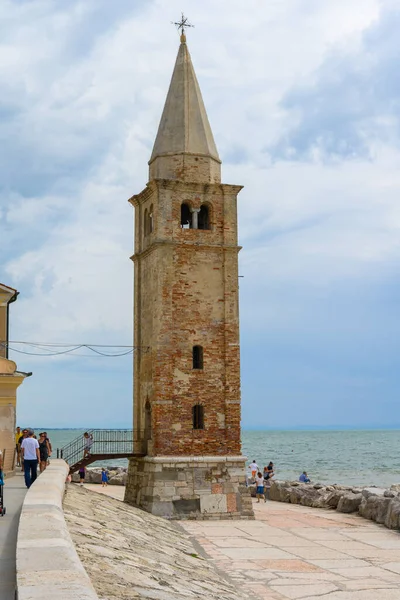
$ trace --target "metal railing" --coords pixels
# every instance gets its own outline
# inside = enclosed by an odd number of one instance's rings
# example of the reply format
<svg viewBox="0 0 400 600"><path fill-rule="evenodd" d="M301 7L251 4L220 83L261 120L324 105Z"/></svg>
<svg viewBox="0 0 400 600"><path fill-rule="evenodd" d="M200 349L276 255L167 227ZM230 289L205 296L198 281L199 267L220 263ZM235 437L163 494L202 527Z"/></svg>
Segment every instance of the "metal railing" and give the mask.
<svg viewBox="0 0 400 600"><path fill-rule="evenodd" d="M142 455L146 454L147 448L147 442L143 431L133 430L113 430L94 429L86 431L90 437L91 443L82 435L72 441L60 449L57 447L57 458L62 458L70 465L74 465L83 459L85 454L89 454L92 456L113 456L138 454ZM88 452L84 452L87 448Z"/></svg>

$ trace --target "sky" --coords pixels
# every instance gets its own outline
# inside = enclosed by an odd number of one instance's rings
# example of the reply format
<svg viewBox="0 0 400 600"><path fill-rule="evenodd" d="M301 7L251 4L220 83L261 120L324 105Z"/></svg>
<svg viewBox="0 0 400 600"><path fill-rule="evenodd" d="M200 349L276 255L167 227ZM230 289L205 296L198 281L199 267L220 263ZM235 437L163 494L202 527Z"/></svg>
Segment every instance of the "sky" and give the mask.
<svg viewBox="0 0 400 600"><path fill-rule="evenodd" d="M400 80L397 69L400 52L400 0L268 0L202 0L146 0L70 0L66 2L1 0L0 84L0 281L19 290L19 300L11 306L11 340L16 342L132 345L133 211L126 199L146 186L150 156L179 44L179 36L173 25L183 10L195 27L187 32L188 44L223 166L223 182L245 186L239 197L240 286L242 405L242 424L244 428L399 427L400 358ZM47 427L130 427L132 423L132 356L104 358L81 348L76 354L47 357L10 352L20 370L34 372L18 391L18 418L22 426L38 423ZM39 353L38 348L14 343L12 349Z"/></svg>

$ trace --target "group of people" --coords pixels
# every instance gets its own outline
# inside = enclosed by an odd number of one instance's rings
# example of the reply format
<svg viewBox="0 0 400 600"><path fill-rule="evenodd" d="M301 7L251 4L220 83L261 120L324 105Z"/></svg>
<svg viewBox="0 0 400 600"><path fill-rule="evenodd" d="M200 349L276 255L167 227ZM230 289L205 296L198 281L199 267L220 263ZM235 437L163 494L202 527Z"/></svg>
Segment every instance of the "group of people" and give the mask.
<svg viewBox="0 0 400 600"><path fill-rule="evenodd" d="M262 474L257 464L256 460L253 460L248 467L251 472L251 478L255 481L256 487L256 491L257 503L262 499L266 502L267 498L269 495L269 488L271 485L271 481L275 474L274 464L271 460L268 465L269 466L265 466ZM311 481L306 471L303 471L299 478L299 482L306 483L310 483Z"/></svg>
<svg viewBox="0 0 400 600"><path fill-rule="evenodd" d="M109 473L106 468L102 468L101 477L101 483L102 487L107 487L109 478ZM82 487L85 481L86 472L86 468L85 466L81 466L78 472L79 474L80 482L80 486Z"/></svg>
<svg viewBox="0 0 400 600"><path fill-rule="evenodd" d="M33 429L28 428L22 429L17 426L15 434L17 464L24 473L25 483L28 490L37 477L37 468L39 464L40 474L45 470L49 462L50 457L52 453L52 446L47 434L47 432L41 432L38 439Z"/></svg>
<svg viewBox="0 0 400 600"><path fill-rule="evenodd" d="M256 486L256 491L257 503L262 499L266 502L268 495L271 481L275 474L274 469L274 464L271 460L268 465L264 467L263 472L261 472L255 459L249 466L251 473L252 480L255 480Z"/></svg>

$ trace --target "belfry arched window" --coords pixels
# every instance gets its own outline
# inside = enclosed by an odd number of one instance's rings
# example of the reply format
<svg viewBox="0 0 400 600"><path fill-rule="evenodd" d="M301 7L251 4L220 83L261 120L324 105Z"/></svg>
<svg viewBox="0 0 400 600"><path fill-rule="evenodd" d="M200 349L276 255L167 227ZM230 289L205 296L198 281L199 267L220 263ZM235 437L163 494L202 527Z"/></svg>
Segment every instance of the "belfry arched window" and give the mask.
<svg viewBox="0 0 400 600"><path fill-rule="evenodd" d="M210 229L210 220L209 209L207 205L203 204L200 209L198 216L198 229L206 230Z"/></svg>
<svg viewBox="0 0 400 600"><path fill-rule="evenodd" d="M189 205L186 203L182 203L181 208L181 228L187 229L188 228L192 228L192 216Z"/></svg>
<svg viewBox="0 0 400 600"><path fill-rule="evenodd" d="M193 369L203 369L203 347L198 345L194 346L193 345L192 354Z"/></svg>
<svg viewBox="0 0 400 600"><path fill-rule="evenodd" d="M195 429L199 430L204 429L204 408L201 404L197 404L192 407L192 413L193 429Z"/></svg>

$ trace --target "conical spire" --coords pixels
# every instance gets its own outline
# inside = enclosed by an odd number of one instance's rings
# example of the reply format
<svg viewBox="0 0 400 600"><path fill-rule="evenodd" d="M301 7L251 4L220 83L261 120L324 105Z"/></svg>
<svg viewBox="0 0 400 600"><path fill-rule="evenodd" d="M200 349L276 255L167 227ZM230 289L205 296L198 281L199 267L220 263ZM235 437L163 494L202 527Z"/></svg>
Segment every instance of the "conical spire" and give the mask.
<svg viewBox="0 0 400 600"><path fill-rule="evenodd" d="M181 41L169 89L149 164L150 168L150 178L162 178L204 181L220 181L220 160L206 112L199 85L193 67L185 36L181 35ZM197 172L193 172L192 167L197 167ZM199 171L203 171L200 178Z"/></svg>

